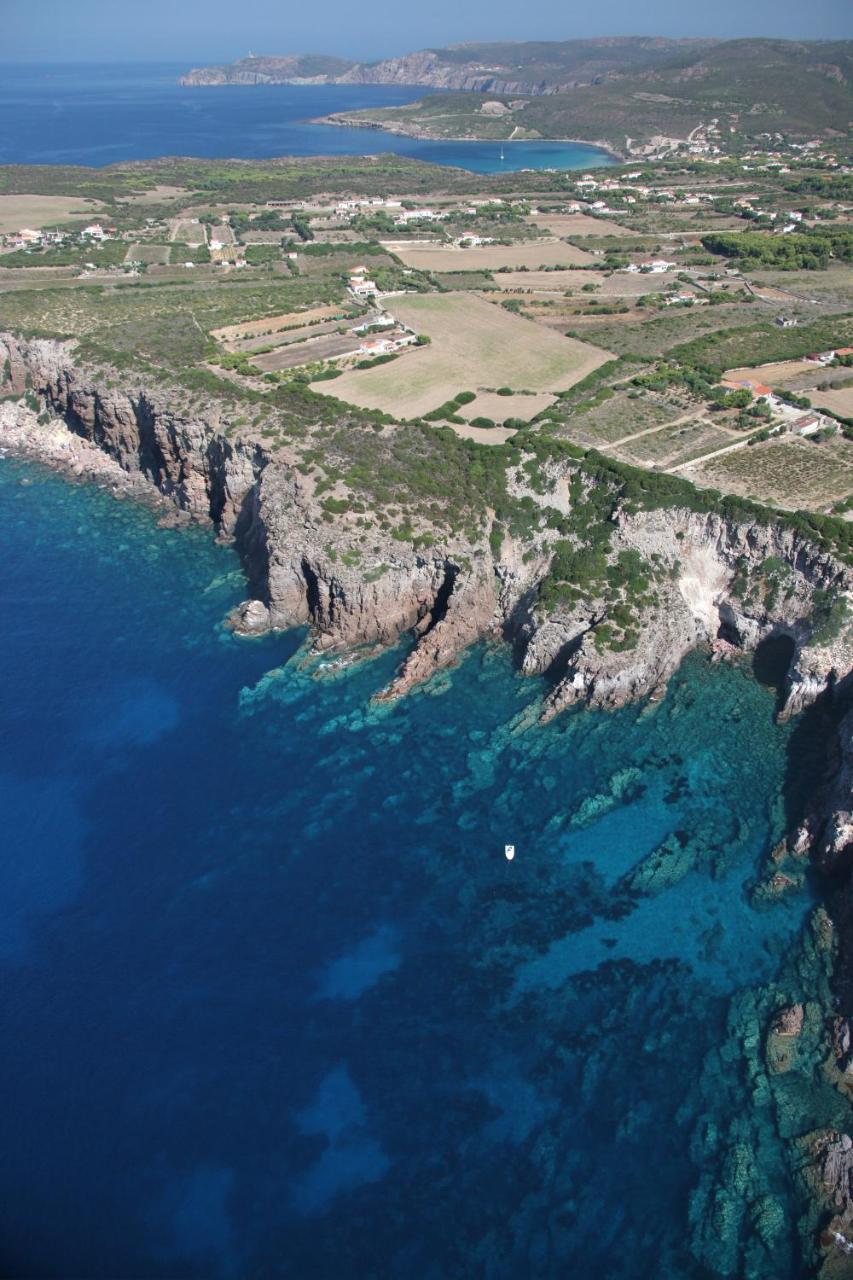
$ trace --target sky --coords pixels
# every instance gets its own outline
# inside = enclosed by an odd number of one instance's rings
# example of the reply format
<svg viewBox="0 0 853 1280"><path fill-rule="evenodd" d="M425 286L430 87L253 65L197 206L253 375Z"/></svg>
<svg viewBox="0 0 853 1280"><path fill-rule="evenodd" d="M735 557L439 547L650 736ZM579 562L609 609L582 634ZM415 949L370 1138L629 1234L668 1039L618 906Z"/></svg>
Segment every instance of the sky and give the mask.
<svg viewBox="0 0 853 1280"><path fill-rule="evenodd" d="M843 0L719 0L708 6L677 0L599 0L594 6L579 0L441 0L407 4L399 0L373 0L369 5L343 0L306 4L288 0L125 0L0 0L0 61L175 61L196 64L231 60L249 53L325 52L364 60L392 56L421 48L469 40L566 39L601 35L734 36L763 35L793 38L852 38L853 5Z"/></svg>

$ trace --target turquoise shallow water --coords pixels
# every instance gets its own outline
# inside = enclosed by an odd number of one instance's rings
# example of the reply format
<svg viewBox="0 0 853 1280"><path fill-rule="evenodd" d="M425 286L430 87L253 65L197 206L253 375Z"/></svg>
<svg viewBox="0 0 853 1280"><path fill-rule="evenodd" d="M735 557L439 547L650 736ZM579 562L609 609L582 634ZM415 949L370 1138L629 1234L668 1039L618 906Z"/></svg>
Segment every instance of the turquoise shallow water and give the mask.
<svg viewBox="0 0 853 1280"><path fill-rule="evenodd" d="M174 1277L610 1277L669 1280L708 1275L692 1251L689 1202L701 1172L696 1130L751 1114L751 1092L731 1059L709 1091L708 1059L722 1039L731 996L772 976L797 940L809 902L805 894L765 913L751 909L746 890L783 822L792 729L773 724L773 694L743 671L689 660L656 710L570 714L542 729L531 722L542 686L514 675L506 649L481 647L428 692L376 713L367 704L397 660L390 654L337 680L317 681L298 669L299 634L239 643L219 623L244 590L236 557L201 533L158 530L150 514L8 460L0 464L0 573L6 679L0 711L0 950L4 1051L0 1058L0 1195L4 1204L3 1272L19 1276ZM706 865L654 898L630 892L624 877L672 831L709 845ZM771 1273L786 1280L801 1275L792 1246ZM792 1191L774 1163L775 1190L783 1205Z"/></svg>

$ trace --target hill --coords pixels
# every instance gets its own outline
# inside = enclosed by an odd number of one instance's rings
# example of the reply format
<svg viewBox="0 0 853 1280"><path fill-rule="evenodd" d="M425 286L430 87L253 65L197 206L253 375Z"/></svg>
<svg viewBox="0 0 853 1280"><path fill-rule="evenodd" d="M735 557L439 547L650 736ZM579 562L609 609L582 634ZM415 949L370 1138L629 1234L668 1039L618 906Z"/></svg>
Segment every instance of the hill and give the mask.
<svg viewBox="0 0 853 1280"><path fill-rule="evenodd" d="M514 82L500 89L494 80L487 92L471 73L462 94L431 97L411 105L353 114L337 122L374 125L420 136L490 138L571 138L601 142L626 151L628 138L644 141L657 135L684 138L699 125L718 118L724 140L736 141L778 131L801 139L821 134L834 139L848 137L853 111L853 42L797 42L750 38L695 47L657 49L658 65L637 65L638 58L651 59L654 50L618 47L623 63L572 85L544 79ZM596 64L580 62L578 53L574 72L591 74ZM528 64L540 74L546 65L541 61ZM363 74L361 68L354 68L347 77Z"/></svg>
<svg viewBox="0 0 853 1280"><path fill-rule="evenodd" d="M352 61L324 55L301 54L278 56L248 56L228 65L202 67L193 69L180 79L182 84L196 86L231 84L252 85L278 83L329 83L341 78L356 65Z"/></svg>
<svg viewBox="0 0 853 1280"><path fill-rule="evenodd" d="M180 81L185 85L285 83L309 79L330 83L423 85L435 88L495 92L556 93L622 74L638 73L670 65L688 65L717 42L710 40L677 40L654 37L604 37L595 39L546 42L470 43L420 51L374 63L358 63L312 55L292 55L243 58L230 65L191 69Z"/></svg>

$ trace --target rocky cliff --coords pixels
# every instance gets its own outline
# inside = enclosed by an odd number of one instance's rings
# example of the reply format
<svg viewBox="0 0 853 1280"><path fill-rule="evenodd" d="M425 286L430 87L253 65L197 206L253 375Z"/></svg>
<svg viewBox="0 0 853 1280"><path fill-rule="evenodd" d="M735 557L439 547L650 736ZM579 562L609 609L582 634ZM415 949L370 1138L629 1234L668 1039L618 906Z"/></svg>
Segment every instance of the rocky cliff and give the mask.
<svg viewBox="0 0 853 1280"><path fill-rule="evenodd" d="M345 507L332 514L291 446L271 448L235 427L215 399L193 405L170 389L85 367L76 360L72 344L23 339L0 335L0 366L7 369L5 443L58 460L57 434L108 456L128 477L143 478L154 492L238 542L253 595L231 620L239 632L309 625L316 653L343 653L364 646L389 646L408 634L415 643L384 697L397 697L458 657L469 644L489 634L501 634L513 644L521 671L548 676L545 719L577 703L613 708L650 695L659 697L686 653L701 644L754 653L768 639L788 637L791 657L784 695L784 715L800 711L827 689L844 687L853 664L853 646L843 614L853 589L851 570L784 525L737 522L676 507L638 511L617 503L607 520L608 564L642 566L643 588L632 596L601 581L555 594L545 590L562 543L546 522L497 544L488 527L450 535L437 524L429 538L408 540L377 526L365 544L361 517ZM546 493L530 491L523 465L508 477L514 495L554 516L569 516L589 494L570 459L551 464Z"/></svg>

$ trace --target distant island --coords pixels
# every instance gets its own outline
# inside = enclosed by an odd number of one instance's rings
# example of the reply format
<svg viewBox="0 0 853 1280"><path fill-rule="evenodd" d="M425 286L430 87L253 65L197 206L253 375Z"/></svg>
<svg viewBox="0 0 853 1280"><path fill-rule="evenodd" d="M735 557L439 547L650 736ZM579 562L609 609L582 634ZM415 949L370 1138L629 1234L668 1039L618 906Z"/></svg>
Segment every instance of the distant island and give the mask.
<svg viewBox="0 0 853 1280"><path fill-rule="evenodd" d="M624 154L659 137L683 138L712 117L724 122L727 143L781 131L794 137L839 136L849 128L853 41L794 41L758 38L731 40L628 37L544 42L471 43L424 50L369 64L320 55L249 56L227 65L193 68L180 79L185 86L297 84L413 85L454 92L454 98L426 99L407 107L330 117L330 123L381 127L418 137L511 139L562 138L603 143Z"/></svg>

